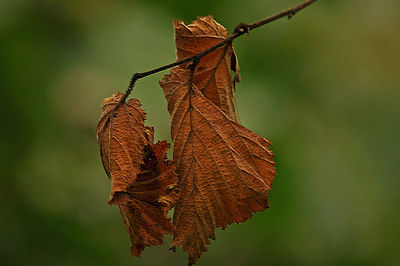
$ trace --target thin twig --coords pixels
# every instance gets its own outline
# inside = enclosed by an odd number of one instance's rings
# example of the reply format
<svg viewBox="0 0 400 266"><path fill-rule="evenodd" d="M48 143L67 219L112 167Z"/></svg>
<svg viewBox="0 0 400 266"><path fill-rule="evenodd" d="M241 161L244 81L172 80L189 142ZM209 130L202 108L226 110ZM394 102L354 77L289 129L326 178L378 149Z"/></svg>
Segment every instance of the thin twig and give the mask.
<svg viewBox="0 0 400 266"><path fill-rule="evenodd" d="M127 98L130 94L137 80L145 77L162 71L188 62L192 62L191 67L192 73L199 62L204 56L217 49L232 42L235 39L246 33L247 33L254 29L262 26L284 17L288 17L289 19L301 10L308 6L317 1L318 0L307 0L296 6L283 11L279 13L264 19L251 24L240 23L229 37L217 44L209 48L190 57L162 66L146 72L136 73L132 76L128 87L125 93L118 103L114 108L113 112L117 111L121 105L125 102Z"/></svg>

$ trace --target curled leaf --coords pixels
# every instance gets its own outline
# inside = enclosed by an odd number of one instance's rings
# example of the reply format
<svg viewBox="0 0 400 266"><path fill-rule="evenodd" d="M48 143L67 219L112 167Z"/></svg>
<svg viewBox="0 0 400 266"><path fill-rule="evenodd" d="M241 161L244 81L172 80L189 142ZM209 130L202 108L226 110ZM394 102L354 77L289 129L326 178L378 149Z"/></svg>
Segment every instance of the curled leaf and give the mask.
<svg viewBox="0 0 400 266"><path fill-rule="evenodd" d="M120 211L131 240L131 254L138 256L146 246L163 244L163 234L172 234L174 229L167 215L167 211L172 208L178 199L177 190L177 177L174 166L171 161L166 160L166 152L170 146L165 140L153 145L153 128L144 126L146 115L138 99L133 99L121 104L116 112L115 108L121 99L122 94L116 93L111 97L103 100L103 113L97 128L97 137L104 168L112 183L110 203L119 205Z"/></svg>
<svg viewBox="0 0 400 266"><path fill-rule="evenodd" d="M194 74L193 81L196 86L203 94L203 95L217 106L231 119L238 121L235 100L235 82L240 81L239 68L236 56L232 44L221 47L202 58L195 70ZM211 15L206 17L198 17L196 21L189 25L185 25L181 20L174 20L176 48L177 59L180 60L192 56L213 46L226 39L227 34L227 30L213 19ZM231 70L235 71L235 78L232 82ZM188 65L181 65L180 68L186 68Z"/></svg>
<svg viewBox="0 0 400 266"><path fill-rule="evenodd" d="M143 159L145 146L153 143L153 138L154 132L153 128L144 126L146 115L138 99L131 99L127 102L122 104L120 108L115 112L114 109L124 94L117 92L111 97L104 99L102 105L102 115L97 127L97 136L100 153L104 168L112 184L110 203L114 203L118 201L117 195L126 191L128 187L132 185L140 171L140 167L144 163Z"/></svg>
<svg viewBox="0 0 400 266"><path fill-rule="evenodd" d="M167 215L168 210L173 207L178 199L177 188L177 176L175 172L175 168L171 161L165 161L166 153L169 145L165 140L149 147L151 148L145 154L145 163L142 167L142 173L138 175L137 179L133 185L128 188L126 194L124 194L127 198L127 204L119 204L120 208L121 214L131 239L131 255L139 256L141 252L146 246L163 244L163 234L173 234L174 229Z"/></svg>

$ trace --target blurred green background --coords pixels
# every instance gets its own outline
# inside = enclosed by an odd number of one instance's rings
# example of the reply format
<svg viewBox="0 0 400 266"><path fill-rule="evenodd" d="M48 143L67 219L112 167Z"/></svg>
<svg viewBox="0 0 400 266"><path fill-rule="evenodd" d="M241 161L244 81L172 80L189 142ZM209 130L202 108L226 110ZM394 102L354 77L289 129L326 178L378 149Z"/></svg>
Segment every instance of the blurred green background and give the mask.
<svg viewBox="0 0 400 266"><path fill-rule="evenodd" d="M270 196L271 208L243 224L230 226L224 231L218 230L217 237L197 265L400 265L400 27L400 0L377 1L371 0L337 1L320 0L289 20L283 19L254 31L236 40L235 45L241 67L242 81L237 87L237 100L241 123L258 134L271 139L279 170ZM2 0L0 4L0 162L1 166L0 193L0 265L186 265L186 254L179 250L174 254L167 249L172 237L166 237L166 246L147 248L140 259L129 255L129 239L117 207L108 207L109 183L100 160L95 134L95 127L100 116L100 102L118 89L125 89L133 73L148 70L175 60L172 20L177 17L188 23L200 15L211 14L230 31L240 22L252 22L299 3L293 0L254 0L150 1ZM140 98L148 114L148 124L155 126L157 139L170 138L169 120L164 97L158 83L164 72L139 81L132 96Z"/></svg>

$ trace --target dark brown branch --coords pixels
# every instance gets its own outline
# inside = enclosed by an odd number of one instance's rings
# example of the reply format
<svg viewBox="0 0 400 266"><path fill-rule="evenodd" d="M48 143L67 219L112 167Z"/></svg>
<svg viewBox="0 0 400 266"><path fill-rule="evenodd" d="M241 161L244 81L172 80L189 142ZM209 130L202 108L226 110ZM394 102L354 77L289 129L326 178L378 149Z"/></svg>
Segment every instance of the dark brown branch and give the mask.
<svg viewBox="0 0 400 266"><path fill-rule="evenodd" d="M238 25L230 36L224 40L217 44L193 56L162 66L146 72L139 73L135 73L131 79L129 86L125 93L118 104L114 108L114 112L125 102L127 98L130 94L137 80L145 77L162 71L188 62L192 62L189 67L193 73L195 68L199 62L204 56L217 49L232 42L235 39L246 33L247 33L254 29L262 26L284 17L288 17L289 19L301 10L318 0L307 0L296 6L264 19L251 24L246 24L242 23Z"/></svg>

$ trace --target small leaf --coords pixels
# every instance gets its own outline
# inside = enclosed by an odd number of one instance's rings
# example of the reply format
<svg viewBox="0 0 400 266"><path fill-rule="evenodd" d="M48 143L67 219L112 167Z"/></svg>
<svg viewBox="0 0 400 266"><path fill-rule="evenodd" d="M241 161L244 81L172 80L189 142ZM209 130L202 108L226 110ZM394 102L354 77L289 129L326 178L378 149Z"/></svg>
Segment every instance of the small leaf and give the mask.
<svg viewBox="0 0 400 266"><path fill-rule="evenodd" d="M208 99L220 108L227 116L238 122L235 100L235 82L240 81L239 68L233 46L230 44L214 51L202 58L195 71L193 81L196 86L204 95ZM198 17L196 21L189 25L185 25L181 20L175 20L174 22L177 59L180 60L192 56L213 46L226 39L227 31L224 27L215 21L210 15L206 17ZM235 80L232 82L231 69L235 72ZM182 64L180 68L186 68L188 64Z"/></svg>
<svg viewBox="0 0 400 266"><path fill-rule="evenodd" d="M115 113L114 108L121 99L123 94L117 92L111 97L104 99L102 105L103 112L100 120L97 126L97 135L100 152L103 165L112 185L112 189L109 203L117 201L116 195L120 192L125 192L128 187L135 181L137 176L140 172L140 166L144 163L143 159L145 146L153 142L153 136L154 132L153 128L144 126L144 122L146 118L146 114L142 108L138 99L131 99L120 107Z"/></svg>
<svg viewBox="0 0 400 266"><path fill-rule="evenodd" d="M136 182L130 187L124 195L127 199L127 204L119 204L120 208L121 214L131 239L131 255L139 256L141 252L146 246L163 244L163 234L173 234L174 229L167 215L168 210L173 207L178 199L176 184L177 184L177 177L174 165L169 161L165 161L166 152L170 145L165 141L163 141L151 146L151 149L147 153L144 166L142 168L142 173L138 175ZM170 189L171 185L176 188Z"/></svg>
<svg viewBox="0 0 400 266"><path fill-rule="evenodd" d="M112 185L110 204L118 204L124 222L131 239L131 254L138 256L146 246L163 244L163 234L172 234L174 230L167 215L167 211L178 201L177 186L177 176L175 172L175 167L170 161L166 160L166 155L169 145L165 140L153 145L153 128L144 126L146 115L138 99L133 99L121 104L117 112L113 110L123 95L116 93L111 97L103 100L103 113L97 128L97 136L102 160L105 170L111 181Z"/></svg>

